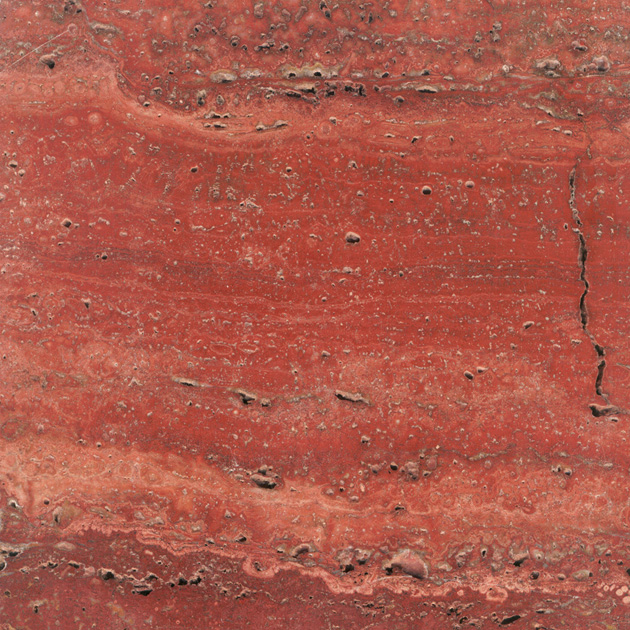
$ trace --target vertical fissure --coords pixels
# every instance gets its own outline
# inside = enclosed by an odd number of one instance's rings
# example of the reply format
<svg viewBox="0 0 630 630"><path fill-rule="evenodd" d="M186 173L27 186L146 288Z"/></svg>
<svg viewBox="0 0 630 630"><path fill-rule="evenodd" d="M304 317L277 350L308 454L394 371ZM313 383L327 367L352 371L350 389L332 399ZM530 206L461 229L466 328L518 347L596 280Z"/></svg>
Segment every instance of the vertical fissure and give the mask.
<svg viewBox="0 0 630 630"><path fill-rule="evenodd" d="M587 298L590 289L590 285L587 276L588 249L586 239L582 230L583 225L576 202L576 173L578 164L575 164L569 175L569 204L575 226L574 230L578 238L578 265L580 269L580 279L584 287L579 302L580 323L584 332L589 339L597 355L597 372L595 382L595 389L596 395L601 397L608 404L608 397L603 388L603 382L606 365L605 348L599 344L589 328L589 317L587 305ZM610 406L591 405L591 409L594 415L605 415L606 410L611 409Z"/></svg>

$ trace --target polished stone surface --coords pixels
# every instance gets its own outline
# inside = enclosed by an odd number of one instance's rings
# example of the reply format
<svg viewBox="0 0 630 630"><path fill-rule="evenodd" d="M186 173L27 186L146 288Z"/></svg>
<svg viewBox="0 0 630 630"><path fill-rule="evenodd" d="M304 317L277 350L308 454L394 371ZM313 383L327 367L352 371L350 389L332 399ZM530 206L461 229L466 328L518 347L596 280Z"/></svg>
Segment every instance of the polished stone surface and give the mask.
<svg viewBox="0 0 630 630"><path fill-rule="evenodd" d="M628 423L630 372L630 132L629 11L618 3L379 1L17 1L0 4L0 124L3 158L0 174L0 574L1 628L344 628L522 628L622 630L630 626L630 465Z"/></svg>

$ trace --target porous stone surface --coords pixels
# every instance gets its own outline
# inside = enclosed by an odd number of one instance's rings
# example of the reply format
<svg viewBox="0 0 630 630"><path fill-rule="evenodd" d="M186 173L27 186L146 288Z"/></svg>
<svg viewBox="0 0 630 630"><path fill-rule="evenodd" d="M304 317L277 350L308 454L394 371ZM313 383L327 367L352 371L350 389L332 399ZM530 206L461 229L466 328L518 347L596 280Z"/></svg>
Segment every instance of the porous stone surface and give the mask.
<svg viewBox="0 0 630 630"><path fill-rule="evenodd" d="M129 0L124 2L14 0L0 5L0 511L0 629L88 628L453 629L493 627L622 630L630 625L630 524L628 430L630 342L629 12L620 2L589 2L277 0Z"/></svg>

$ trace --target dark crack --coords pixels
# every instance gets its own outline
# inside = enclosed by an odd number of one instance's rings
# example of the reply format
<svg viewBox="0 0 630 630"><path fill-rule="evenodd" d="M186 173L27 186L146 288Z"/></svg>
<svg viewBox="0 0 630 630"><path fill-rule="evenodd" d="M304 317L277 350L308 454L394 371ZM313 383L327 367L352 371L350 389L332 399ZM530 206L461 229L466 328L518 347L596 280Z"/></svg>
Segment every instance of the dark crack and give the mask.
<svg viewBox="0 0 630 630"><path fill-rule="evenodd" d="M576 203L576 177L577 163L569 173L569 204L575 225L574 231L578 237L578 263L580 270L580 279L584 286L579 302L580 320L583 331L589 339L597 355L597 373L595 381L595 393L608 403L608 397L602 386L606 364L606 355L604 347L599 344L589 328L589 317L587 305L587 298L590 287L587 277L587 267L588 249L586 239L582 231L583 224Z"/></svg>

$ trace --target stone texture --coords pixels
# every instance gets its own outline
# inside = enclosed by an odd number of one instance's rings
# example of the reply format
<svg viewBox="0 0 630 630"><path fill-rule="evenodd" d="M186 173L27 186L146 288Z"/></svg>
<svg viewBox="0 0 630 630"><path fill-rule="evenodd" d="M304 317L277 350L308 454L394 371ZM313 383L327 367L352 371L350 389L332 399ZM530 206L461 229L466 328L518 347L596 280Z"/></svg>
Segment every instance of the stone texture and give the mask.
<svg viewBox="0 0 630 630"><path fill-rule="evenodd" d="M1 629L44 628L210 628L493 628L626 628L630 622L628 395L630 368L628 12L619 3L407 2L307 1L17 1L0 6L0 90L3 161L0 176L0 503Z"/></svg>

